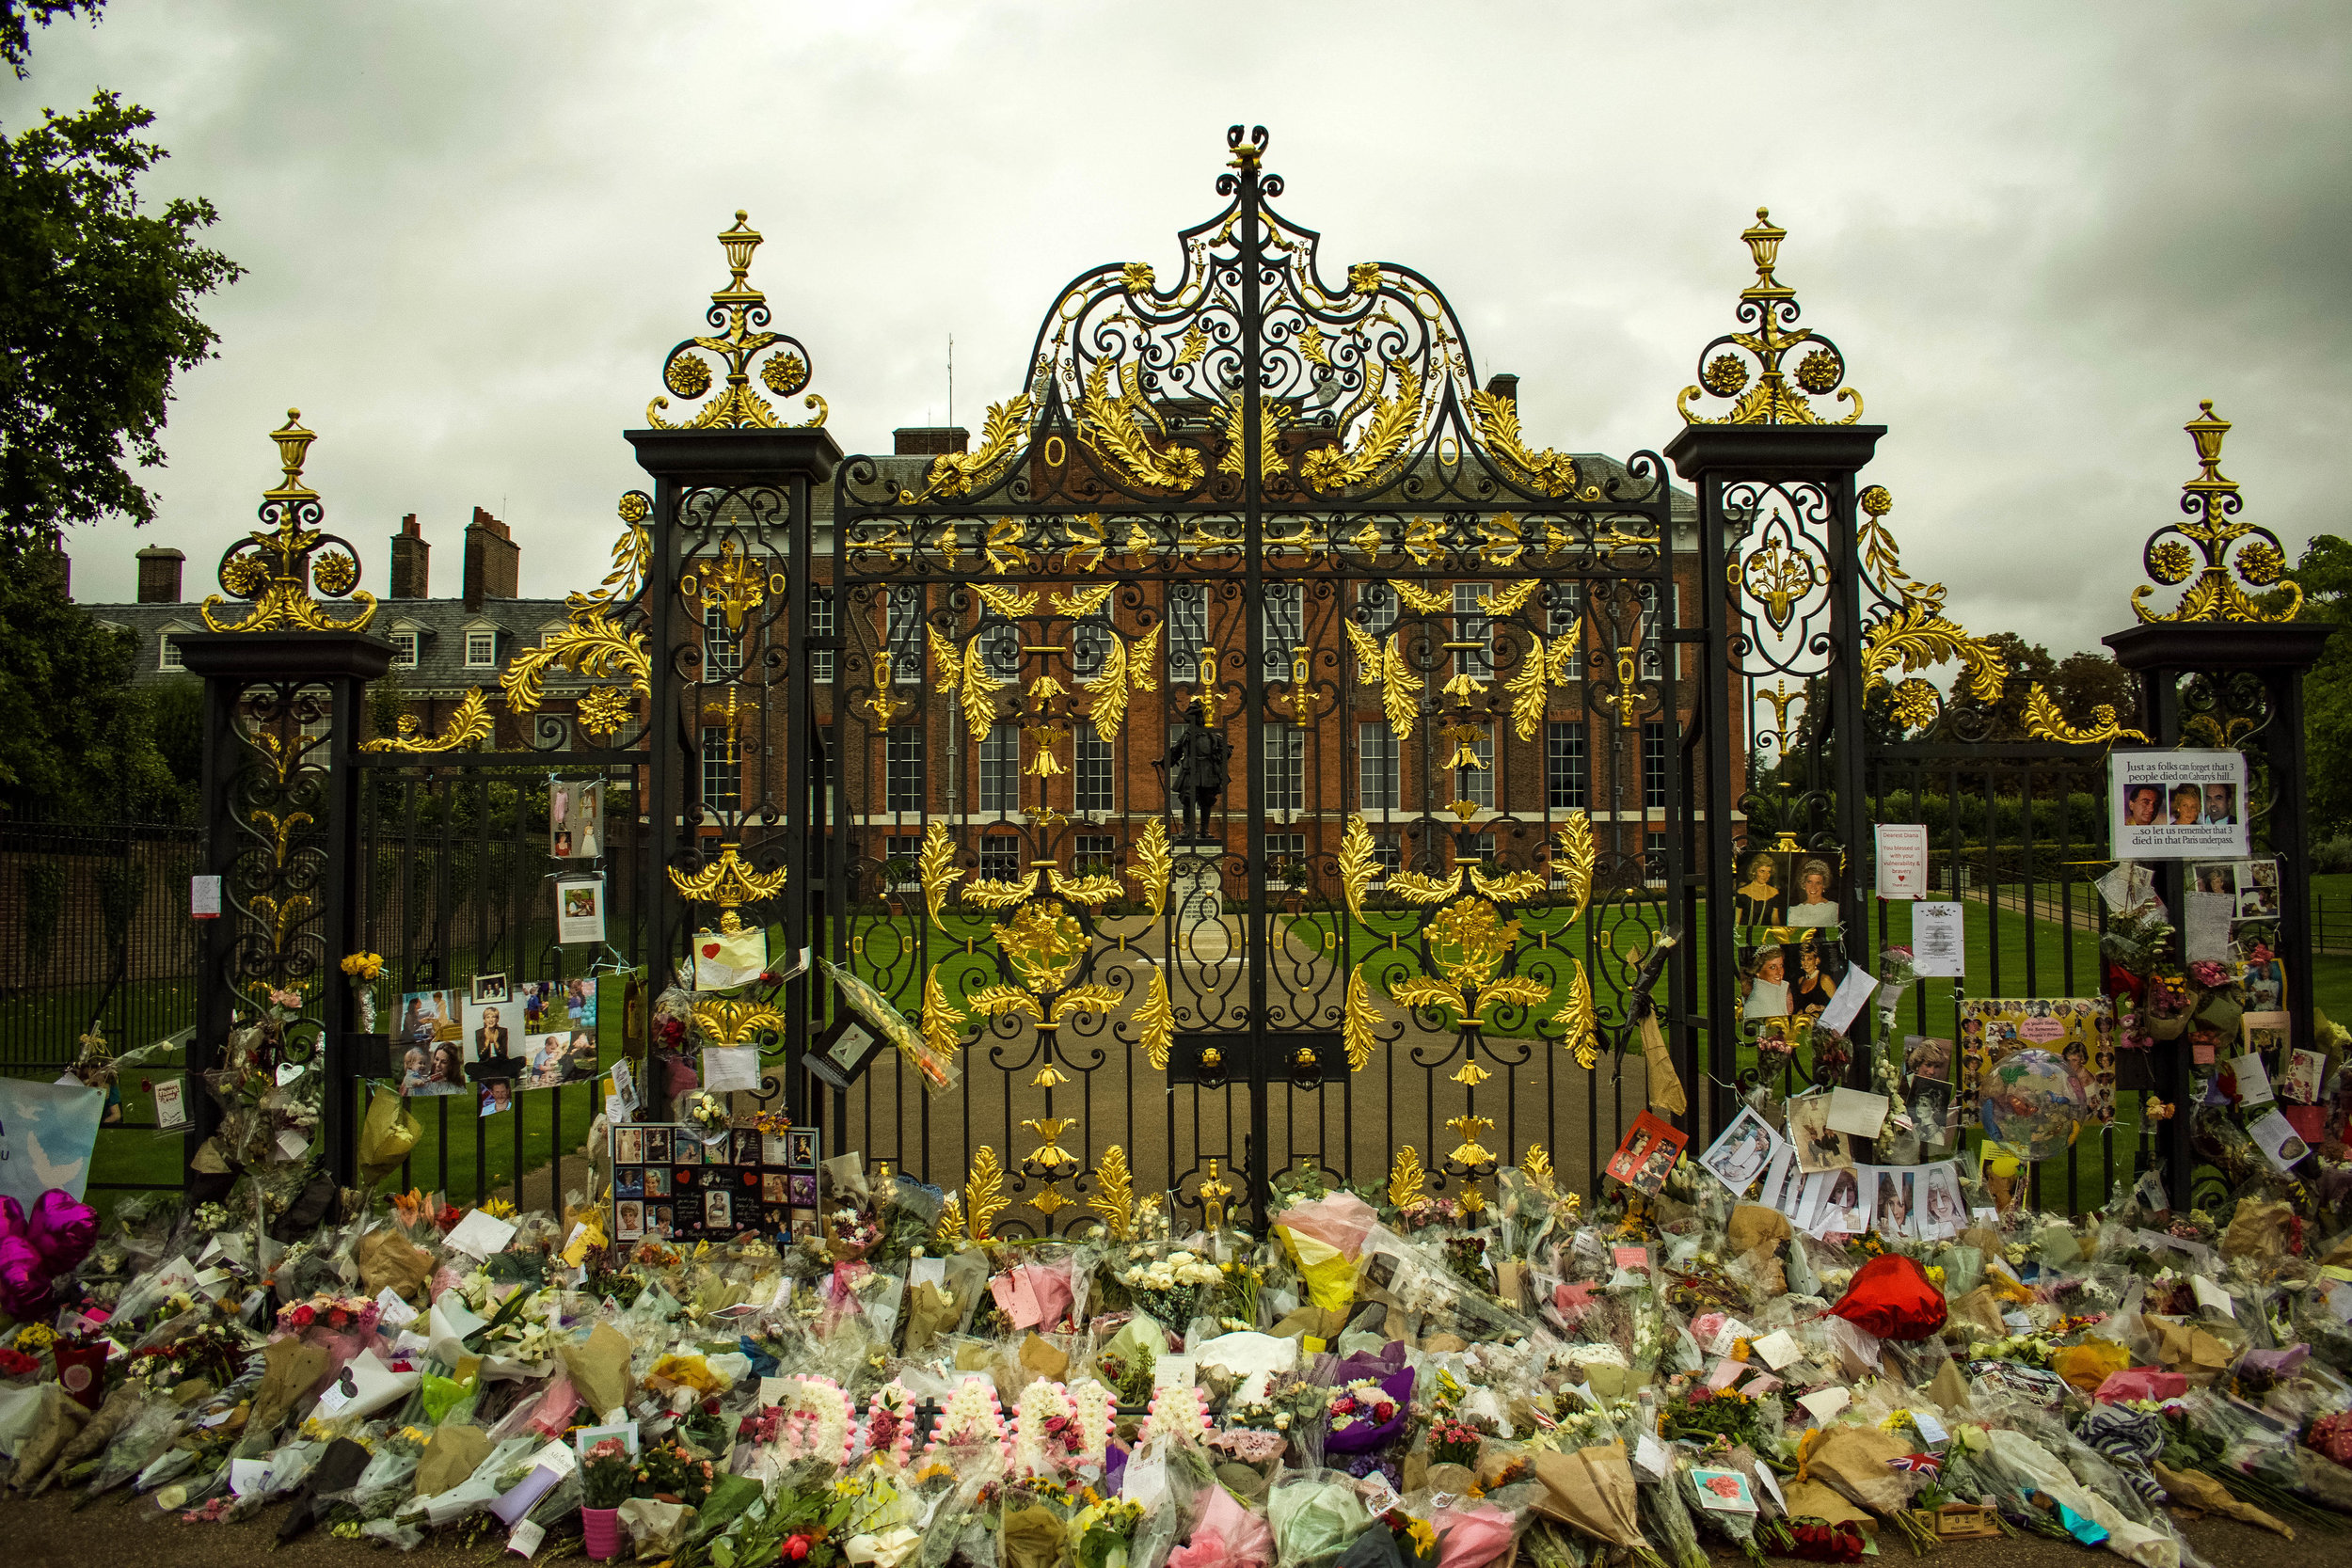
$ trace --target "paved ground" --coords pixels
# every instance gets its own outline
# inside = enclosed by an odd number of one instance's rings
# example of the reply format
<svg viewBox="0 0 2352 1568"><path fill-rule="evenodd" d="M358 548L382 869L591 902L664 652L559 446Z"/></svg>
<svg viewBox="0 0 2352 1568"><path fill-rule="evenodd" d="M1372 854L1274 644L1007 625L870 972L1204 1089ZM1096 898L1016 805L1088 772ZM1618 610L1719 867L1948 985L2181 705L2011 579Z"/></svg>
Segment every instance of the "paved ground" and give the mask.
<svg viewBox="0 0 2352 1568"><path fill-rule="evenodd" d="M272 1551L280 1507L266 1508L256 1521L235 1525L183 1526L145 1501L120 1505L106 1499L79 1513L70 1512L67 1499L54 1497L0 1502L0 1528L8 1530L11 1568L246 1568ZM2344 1563L2352 1554L2352 1535L2301 1534L2294 1542L2227 1520L2206 1519L2189 1523L2185 1530L2196 1550L2215 1568L2315 1568ZM1933 1560L1944 1568L2094 1568L2117 1560L2106 1553L2035 1538L1986 1543L1955 1543L1938 1550ZM314 1532L265 1559L283 1568L328 1568L374 1560L372 1547ZM497 1560L498 1536L469 1548L438 1537L397 1560L420 1568L481 1567ZM1717 1549L1714 1560L1727 1568L1746 1560L1735 1553ZM1882 1545L1882 1560L1903 1557L1899 1544Z"/></svg>

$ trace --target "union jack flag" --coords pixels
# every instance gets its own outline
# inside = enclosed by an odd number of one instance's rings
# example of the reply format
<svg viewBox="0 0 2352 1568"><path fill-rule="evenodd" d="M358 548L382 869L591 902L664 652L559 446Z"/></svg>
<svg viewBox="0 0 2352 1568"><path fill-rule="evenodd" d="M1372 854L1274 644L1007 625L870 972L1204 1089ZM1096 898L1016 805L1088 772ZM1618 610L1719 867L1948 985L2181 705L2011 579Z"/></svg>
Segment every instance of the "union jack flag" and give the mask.
<svg viewBox="0 0 2352 1568"><path fill-rule="evenodd" d="M1925 1453L1914 1453L1887 1460L1890 1468L1898 1471L1925 1473L1932 1476L1940 1473L1942 1460L1936 1455Z"/></svg>

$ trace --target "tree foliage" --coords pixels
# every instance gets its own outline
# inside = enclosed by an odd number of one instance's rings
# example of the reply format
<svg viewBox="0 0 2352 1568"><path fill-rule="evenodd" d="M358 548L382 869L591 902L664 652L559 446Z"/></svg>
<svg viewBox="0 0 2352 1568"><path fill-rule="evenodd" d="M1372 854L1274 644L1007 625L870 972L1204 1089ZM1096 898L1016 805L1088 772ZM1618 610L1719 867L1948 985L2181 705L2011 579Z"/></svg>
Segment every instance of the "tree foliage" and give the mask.
<svg viewBox="0 0 2352 1568"><path fill-rule="evenodd" d="M2352 831L2352 630L2334 635L2304 681L2306 765L2309 816L2314 839ZM2312 539L2292 574L2306 595L2299 620L2352 625L2352 543L2335 535L2318 534Z"/></svg>
<svg viewBox="0 0 2352 1568"><path fill-rule="evenodd" d="M193 809L193 780L183 786L156 745L154 701L131 682L139 651L135 634L108 628L63 596L54 556L0 543L0 812L13 816L90 820L184 821Z"/></svg>
<svg viewBox="0 0 2352 1568"><path fill-rule="evenodd" d="M31 24L45 26L57 18L83 14L95 24L103 8L103 0L0 0L0 60L10 66L19 81L27 77Z"/></svg>
<svg viewBox="0 0 2352 1568"><path fill-rule="evenodd" d="M61 527L119 514L143 524L155 516L155 499L134 475L165 460L160 441L174 376L211 356L217 334L195 314L200 298L241 276L239 265L197 242L217 214L202 198L174 198L156 214L142 211L135 184L167 152L137 135L153 121L151 113L102 89L85 110L62 116L44 108L42 122L0 141L0 534L18 541L45 539ZM8 23L22 30L23 12L11 10Z"/></svg>

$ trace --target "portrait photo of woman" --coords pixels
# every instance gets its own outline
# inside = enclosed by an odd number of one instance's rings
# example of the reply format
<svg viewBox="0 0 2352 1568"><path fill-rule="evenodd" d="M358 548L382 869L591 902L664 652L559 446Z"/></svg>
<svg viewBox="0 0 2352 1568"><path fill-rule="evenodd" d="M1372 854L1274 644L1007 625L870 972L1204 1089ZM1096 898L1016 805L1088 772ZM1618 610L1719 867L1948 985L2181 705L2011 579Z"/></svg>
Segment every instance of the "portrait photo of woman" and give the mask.
<svg viewBox="0 0 2352 1568"><path fill-rule="evenodd" d="M1777 944L1757 950L1753 959L1753 972L1742 1014L1743 1019L1756 1020L1788 1017L1790 1012L1790 990L1787 977L1785 949Z"/></svg>
<svg viewBox="0 0 2352 1568"><path fill-rule="evenodd" d="M433 1070L429 1086L422 1092L434 1094L457 1094L466 1088L461 1047L453 1042L443 1042L433 1047Z"/></svg>
<svg viewBox="0 0 2352 1568"><path fill-rule="evenodd" d="M2202 791L2195 784L2183 784L2174 787L2170 796L2170 825L2199 825L2202 816Z"/></svg>
<svg viewBox="0 0 2352 1568"><path fill-rule="evenodd" d="M1858 1234L1868 1228L1870 1212L1865 1200L1856 1171L1851 1168L1832 1173L1813 1228L1819 1233L1833 1231Z"/></svg>
<svg viewBox="0 0 2352 1568"><path fill-rule="evenodd" d="M1791 1016L1818 1018L1829 1006L1836 991L1836 983L1824 972L1822 953L1815 943L1807 941L1797 947L1799 974L1790 990L1788 1009Z"/></svg>
<svg viewBox="0 0 2352 1568"><path fill-rule="evenodd" d="M1910 1208L1906 1194L1909 1173L1882 1168L1877 1173L1877 1187L1874 1227L1882 1239L1891 1242L1903 1239L1908 1226Z"/></svg>
<svg viewBox="0 0 2352 1568"><path fill-rule="evenodd" d="M1964 1215L1955 1168L1947 1164L1927 1167L1921 1180L1923 1211L1922 1228L1924 1236L1931 1240L1947 1239L1957 1234Z"/></svg>
<svg viewBox="0 0 2352 1568"><path fill-rule="evenodd" d="M1795 879L1796 901L1788 908L1786 925L1805 927L1834 927L1840 923L1840 910L1834 895L1835 872L1829 861L1820 857L1808 857L1800 863Z"/></svg>
<svg viewBox="0 0 2352 1568"><path fill-rule="evenodd" d="M1746 880L1734 891L1735 924L1740 926L1785 926L1786 893L1778 884L1778 857L1770 851L1756 854L1748 861Z"/></svg>

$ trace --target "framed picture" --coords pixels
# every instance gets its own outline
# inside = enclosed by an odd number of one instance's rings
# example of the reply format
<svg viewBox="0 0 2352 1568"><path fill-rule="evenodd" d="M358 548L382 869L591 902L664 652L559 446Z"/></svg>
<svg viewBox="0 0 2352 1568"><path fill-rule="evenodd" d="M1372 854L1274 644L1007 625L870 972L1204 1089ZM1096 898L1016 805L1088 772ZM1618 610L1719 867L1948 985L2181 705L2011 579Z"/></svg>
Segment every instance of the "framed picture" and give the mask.
<svg viewBox="0 0 2352 1568"><path fill-rule="evenodd" d="M844 1010L826 1032L820 1035L802 1060L809 1072L836 1089L849 1089L886 1047L887 1042L855 1016Z"/></svg>
<svg viewBox="0 0 2352 1568"><path fill-rule="evenodd" d="M1688 1135L1646 1111L1638 1115L1606 1168L1608 1175L1650 1196L1659 1193L1688 1141Z"/></svg>
<svg viewBox="0 0 2352 1568"><path fill-rule="evenodd" d="M1740 1196L1769 1171L1780 1150L1786 1147L1779 1134L1751 1108L1745 1108L1698 1160L1698 1164L1730 1190L1734 1196Z"/></svg>
<svg viewBox="0 0 2352 1568"><path fill-rule="evenodd" d="M639 1198L624 1198L615 1202L615 1235L618 1240L638 1240L644 1234L644 1204Z"/></svg>
<svg viewBox="0 0 2352 1568"><path fill-rule="evenodd" d="M471 980L469 1000L475 1006L489 1004L504 1004L510 1000L509 978L503 974L475 975Z"/></svg>
<svg viewBox="0 0 2352 1568"><path fill-rule="evenodd" d="M818 1166L819 1158L818 1137L815 1129L791 1131L787 1135L789 1156L787 1163L792 1169L814 1173Z"/></svg>

